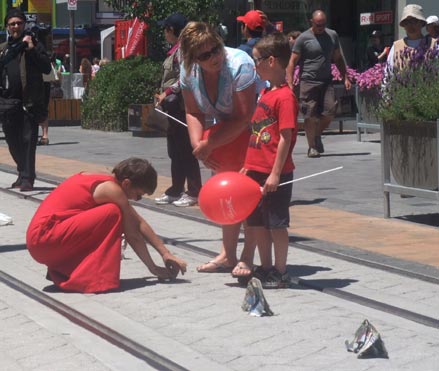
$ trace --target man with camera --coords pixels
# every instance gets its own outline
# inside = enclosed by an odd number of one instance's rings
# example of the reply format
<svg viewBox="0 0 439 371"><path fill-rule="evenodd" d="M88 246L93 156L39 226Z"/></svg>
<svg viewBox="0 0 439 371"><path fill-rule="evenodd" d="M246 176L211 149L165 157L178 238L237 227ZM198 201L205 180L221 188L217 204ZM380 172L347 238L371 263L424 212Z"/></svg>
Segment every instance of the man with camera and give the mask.
<svg viewBox="0 0 439 371"><path fill-rule="evenodd" d="M46 110L44 101L42 73L47 74L52 70L49 58L42 44L37 42L33 34L25 31L26 16L19 8L11 8L5 18L5 24L8 34L8 41L0 45L0 119L8 146L12 157L17 165L18 179L12 184L12 188L19 188L23 192L32 190L35 178L35 155L38 136L38 123L44 119Z"/></svg>

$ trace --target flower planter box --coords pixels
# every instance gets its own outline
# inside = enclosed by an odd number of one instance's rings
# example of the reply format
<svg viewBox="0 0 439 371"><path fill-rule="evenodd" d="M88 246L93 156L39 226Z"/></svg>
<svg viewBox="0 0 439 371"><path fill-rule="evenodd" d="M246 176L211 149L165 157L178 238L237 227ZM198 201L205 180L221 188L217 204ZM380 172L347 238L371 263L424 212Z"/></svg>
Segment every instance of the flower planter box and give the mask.
<svg viewBox="0 0 439 371"><path fill-rule="evenodd" d="M384 122L384 133L389 137L390 157L390 164L391 172L397 184L404 186L432 190L438 189L438 176L437 135L435 122L422 122L416 123L404 121L399 122Z"/></svg>
<svg viewBox="0 0 439 371"><path fill-rule="evenodd" d="M51 98L49 102L49 114L48 112L49 125L56 126L73 126L81 124L81 100L77 99L55 99Z"/></svg>
<svg viewBox="0 0 439 371"><path fill-rule="evenodd" d="M141 136L156 135L162 136L166 135L168 125L168 121L167 117L155 111L155 107L154 104L130 104L128 108L128 130L132 132L134 136Z"/></svg>
<svg viewBox="0 0 439 371"><path fill-rule="evenodd" d="M380 100L379 90L375 88L373 89L362 90L356 85L355 91L355 95L357 107L358 111L356 119L357 123L357 140L361 141L362 130L367 131L367 130L378 131L380 130L380 121L377 115L377 112Z"/></svg>
<svg viewBox="0 0 439 371"><path fill-rule="evenodd" d="M439 201L439 139L438 135L439 129L439 119L435 122L386 121L381 125L381 150L382 162L383 184L385 207L384 213L385 217L390 217L390 200L389 193L394 193L414 196L431 199Z"/></svg>
<svg viewBox="0 0 439 371"><path fill-rule="evenodd" d="M336 117L347 115L354 115L355 106L354 101L354 89L347 91L344 84L334 84L334 94L338 104L337 106Z"/></svg>

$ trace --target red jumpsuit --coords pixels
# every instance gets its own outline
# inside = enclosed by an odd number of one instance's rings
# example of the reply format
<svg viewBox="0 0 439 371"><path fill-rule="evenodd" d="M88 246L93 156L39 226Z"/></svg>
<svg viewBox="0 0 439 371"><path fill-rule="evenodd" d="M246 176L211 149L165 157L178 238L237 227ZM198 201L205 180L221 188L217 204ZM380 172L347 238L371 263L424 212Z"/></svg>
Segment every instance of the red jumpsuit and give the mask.
<svg viewBox="0 0 439 371"><path fill-rule="evenodd" d="M114 203L98 204L94 201L92 194L97 185L106 181L114 181L114 177L107 175L89 175L80 173L69 178L62 183L45 199L36 212L27 230L27 247L32 257L40 263L47 265L49 274L55 284L66 291L71 291L88 293L105 291L119 287L121 254L122 216L120 208Z"/></svg>

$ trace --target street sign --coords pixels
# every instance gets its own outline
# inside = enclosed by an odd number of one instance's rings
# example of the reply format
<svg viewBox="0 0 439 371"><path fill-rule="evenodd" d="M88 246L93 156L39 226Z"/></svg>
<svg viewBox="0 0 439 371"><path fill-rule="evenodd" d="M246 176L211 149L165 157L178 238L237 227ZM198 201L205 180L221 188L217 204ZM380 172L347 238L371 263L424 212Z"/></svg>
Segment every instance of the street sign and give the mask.
<svg viewBox="0 0 439 371"><path fill-rule="evenodd" d="M393 22L393 12L391 11L381 11L379 12L375 12L375 24L392 24Z"/></svg>
<svg viewBox="0 0 439 371"><path fill-rule="evenodd" d="M67 9L70 10L77 10L77 0L68 0L67 2L68 6Z"/></svg>
<svg viewBox="0 0 439 371"><path fill-rule="evenodd" d="M369 25L374 23L374 13L361 13L360 16L360 25Z"/></svg>
<svg viewBox="0 0 439 371"><path fill-rule="evenodd" d="M392 24L393 22L393 12L391 11L378 11L380 12L368 13L361 13L360 16L360 25L362 26L376 24Z"/></svg>

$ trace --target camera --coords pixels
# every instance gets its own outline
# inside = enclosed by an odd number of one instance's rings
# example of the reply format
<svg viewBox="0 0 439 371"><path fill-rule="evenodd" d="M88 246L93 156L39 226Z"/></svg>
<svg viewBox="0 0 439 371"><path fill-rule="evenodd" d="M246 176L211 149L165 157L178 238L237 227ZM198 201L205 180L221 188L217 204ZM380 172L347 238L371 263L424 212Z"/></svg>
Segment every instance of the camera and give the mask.
<svg viewBox="0 0 439 371"><path fill-rule="evenodd" d="M23 37L27 36L31 36L32 40L32 42L35 46L38 42L37 34L31 30L25 30L23 34Z"/></svg>

